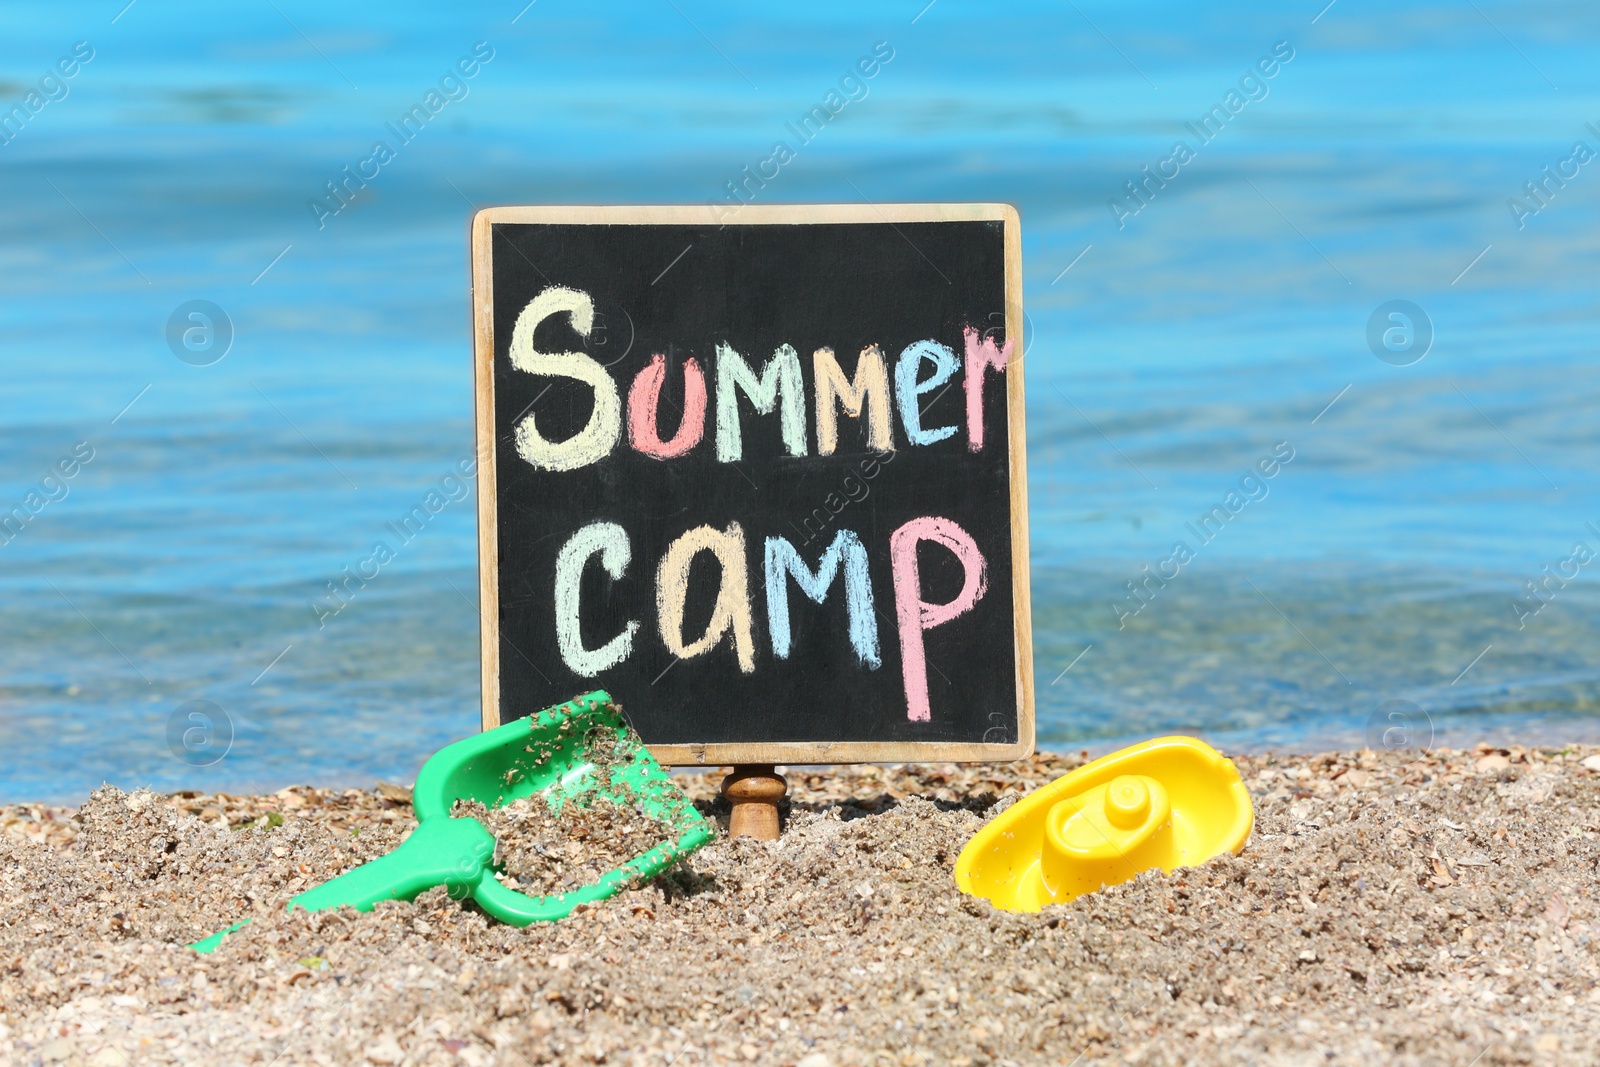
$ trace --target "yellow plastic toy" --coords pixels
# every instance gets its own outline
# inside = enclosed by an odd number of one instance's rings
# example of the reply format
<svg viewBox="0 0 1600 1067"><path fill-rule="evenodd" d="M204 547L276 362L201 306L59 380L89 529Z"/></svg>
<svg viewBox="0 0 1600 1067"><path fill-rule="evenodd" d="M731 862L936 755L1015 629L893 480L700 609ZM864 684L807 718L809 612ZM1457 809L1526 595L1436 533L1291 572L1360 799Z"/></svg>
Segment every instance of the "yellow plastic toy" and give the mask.
<svg viewBox="0 0 1600 1067"><path fill-rule="evenodd" d="M1225 851L1240 852L1254 827L1251 800L1234 764L1204 742L1191 737L1169 736L1137 744L1088 763L1018 801L975 835L960 854L954 873L960 891L987 899L1004 911L1031 912L1131 879L1143 871L1158 868L1166 872L1202 863Z"/></svg>

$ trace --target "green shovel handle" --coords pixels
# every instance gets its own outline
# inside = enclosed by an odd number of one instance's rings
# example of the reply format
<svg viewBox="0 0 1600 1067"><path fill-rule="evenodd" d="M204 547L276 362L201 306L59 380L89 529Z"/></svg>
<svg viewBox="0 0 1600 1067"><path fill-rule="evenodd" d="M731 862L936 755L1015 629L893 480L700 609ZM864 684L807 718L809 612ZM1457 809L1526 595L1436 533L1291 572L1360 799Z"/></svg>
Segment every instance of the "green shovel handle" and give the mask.
<svg viewBox="0 0 1600 1067"><path fill-rule="evenodd" d="M292 898L289 906L315 912L347 905L368 912L379 902L387 900L411 900L424 891L440 885L448 886L452 896L463 897L472 892L483 878L494 853L495 840L477 819L441 817L424 820L397 849Z"/></svg>
<svg viewBox="0 0 1600 1067"><path fill-rule="evenodd" d="M472 894L483 881L499 886L492 877L486 878L495 848L494 837L477 819L442 816L422 820L412 833L397 849L292 898L288 906L316 912L347 905L366 912L383 900L410 900L434 886L447 885L452 897L461 898ZM224 936L249 923L247 918L189 947L206 954L218 947Z"/></svg>

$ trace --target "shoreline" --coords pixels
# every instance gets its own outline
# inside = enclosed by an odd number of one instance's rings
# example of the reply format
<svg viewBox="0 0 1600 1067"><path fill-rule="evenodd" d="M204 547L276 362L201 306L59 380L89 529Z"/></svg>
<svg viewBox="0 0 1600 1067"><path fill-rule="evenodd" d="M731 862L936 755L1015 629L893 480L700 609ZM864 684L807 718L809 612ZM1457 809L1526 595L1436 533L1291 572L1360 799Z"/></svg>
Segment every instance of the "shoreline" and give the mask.
<svg viewBox="0 0 1600 1067"><path fill-rule="evenodd" d="M1600 1021L1600 924L1595 873L1600 859L1600 747L1480 747L1465 751L1234 756L1256 808L1256 828L1244 851L1168 877L1156 872L1031 916L1005 913L956 891L950 872L960 848L999 806L1084 762L1080 756L1039 755L1016 764L792 768L785 835L772 845L721 837L661 879L546 926L507 928L435 891L370 913L284 913L288 896L393 847L413 823L404 786L329 791L296 786L260 796L99 792L82 806L0 805L0 961L0 1060L21 1063L587 1063L632 1064L766 1063L813 1067L855 1064L1158 1063L1587 1063ZM680 784L726 826L716 773L683 777ZM183 945L247 914L255 921L204 958Z"/></svg>

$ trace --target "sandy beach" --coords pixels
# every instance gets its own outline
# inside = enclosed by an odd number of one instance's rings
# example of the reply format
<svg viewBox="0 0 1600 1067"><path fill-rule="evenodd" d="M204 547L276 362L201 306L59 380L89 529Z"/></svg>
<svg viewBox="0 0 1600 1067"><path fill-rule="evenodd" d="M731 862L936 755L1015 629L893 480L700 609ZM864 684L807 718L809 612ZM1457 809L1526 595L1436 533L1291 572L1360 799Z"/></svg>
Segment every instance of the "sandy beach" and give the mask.
<svg viewBox="0 0 1600 1067"><path fill-rule="evenodd" d="M452 901L440 890L369 913L284 914L286 897L391 848L413 825L405 787L334 791L300 787L252 797L101 790L79 809L13 806L0 810L0 1058L15 1064L640 1064L924 1065L1119 1063L1451 1064L1595 1063L1600 1004L1595 888L1600 839L1600 765L1595 749L1479 749L1463 752L1235 757L1256 802L1256 830L1244 852L1168 878L1155 873L1036 915L1009 915L955 891L950 872L962 844L1002 805L1082 762L1048 754L1013 766L870 767L791 772L789 820L777 844L719 839L664 878L555 924L514 930ZM183 946L246 914L256 920L208 957ZM726 824L714 774L685 777L690 792Z"/></svg>

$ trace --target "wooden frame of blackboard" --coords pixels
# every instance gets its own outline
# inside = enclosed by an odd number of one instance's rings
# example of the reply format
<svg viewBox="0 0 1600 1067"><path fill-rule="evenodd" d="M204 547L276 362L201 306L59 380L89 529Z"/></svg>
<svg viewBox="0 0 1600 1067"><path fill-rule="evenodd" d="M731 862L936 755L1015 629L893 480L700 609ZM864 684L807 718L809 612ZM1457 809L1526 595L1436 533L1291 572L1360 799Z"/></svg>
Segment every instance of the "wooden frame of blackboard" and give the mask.
<svg viewBox="0 0 1600 1067"><path fill-rule="evenodd" d="M471 236L479 522L480 628L483 729L500 726L499 578L493 370L494 338L491 245L492 229L496 224L685 225L801 225L811 223L894 223L958 221L1001 221L1004 227L1006 336L1023 346L1020 220L1015 208L1007 204L949 203L941 204L745 205L728 217L704 205L626 206L511 206L482 209L473 218ZM1020 354L1006 371L1012 559L1013 631L1018 730L1014 744L919 742L777 742L650 745L649 751L662 765L821 764L919 762L999 762L1024 758L1033 752L1035 737L1023 359Z"/></svg>

